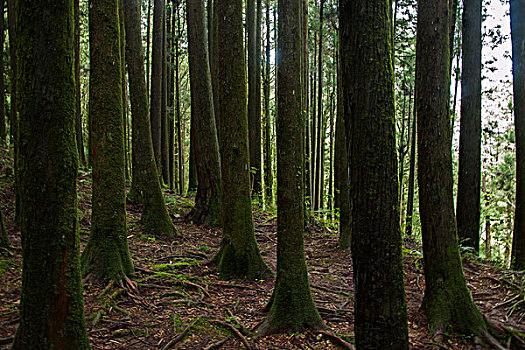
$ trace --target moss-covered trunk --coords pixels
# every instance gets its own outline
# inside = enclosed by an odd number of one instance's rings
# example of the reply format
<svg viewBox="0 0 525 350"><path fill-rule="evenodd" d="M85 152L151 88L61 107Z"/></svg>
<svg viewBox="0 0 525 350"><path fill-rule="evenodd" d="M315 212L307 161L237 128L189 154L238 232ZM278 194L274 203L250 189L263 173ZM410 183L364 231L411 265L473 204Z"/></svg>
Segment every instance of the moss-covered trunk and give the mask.
<svg viewBox="0 0 525 350"><path fill-rule="evenodd" d="M278 207L277 248L277 276L267 319L260 325L259 332L263 334L301 330L305 328L321 329L323 325L311 295L304 252L304 203L303 199L304 183L304 116L302 106L302 89L301 82L302 70L301 59L302 55L301 0L282 0L278 2L279 29L277 55L280 57L278 69L278 87L277 146L278 150L277 161L277 203Z"/></svg>
<svg viewBox="0 0 525 350"><path fill-rule="evenodd" d="M5 104L5 95L4 72L4 61L3 58L0 62L0 124L0 143L6 143L7 139L7 132ZM4 43L5 39L4 32L4 19L0 23L0 53L4 58ZM5 4L5 0L0 0L0 13L4 14Z"/></svg>
<svg viewBox="0 0 525 350"><path fill-rule="evenodd" d="M472 248L477 252L479 251L480 203L481 175L481 51L482 40L481 35L482 8L480 0L464 0L462 28L463 32L462 37L462 61L461 92L461 108L459 154L458 182L457 203L456 208L458 237L461 244Z"/></svg>
<svg viewBox="0 0 525 350"><path fill-rule="evenodd" d="M449 13L447 0L419 0L418 13L416 60L416 94L417 122L419 200L422 229L425 277L426 285L423 306L430 323L430 329L434 332L444 331L452 325L458 331L465 334L475 334L480 335L486 331L485 323L481 314L472 300L464 278L458 246L453 201L453 178L452 174L451 135L449 116Z"/></svg>
<svg viewBox="0 0 525 350"><path fill-rule="evenodd" d="M144 76L144 59L142 55L142 44L140 30L140 0L123 0L124 7L126 30L126 56L130 87L130 93L132 120L133 173L133 182L142 202L142 213L141 222L146 232L159 235L163 235L171 237L178 233L171 221L163 198L156 166L153 156L153 151L148 112L147 96Z"/></svg>
<svg viewBox="0 0 525 350"><path fill-rule="evenodd" d="M188 0L187 4L188 42L190 79L193 115L195 119L193 124L196 135L194 140L198 186L195 206L188 215L188 219L197 224L208 224L215 226L221 226L221 185L219 151L214 111L208 49L206 34L204 1L198 0Z"/></svg>
<svg viewBox="0 0 525 350"><path fill-rule="evenodd" d="M221 50L217 53L218 113L217 120L221 162L222 184L222 204L223 238L220 249L215 258L218 263L219 274L222 278L245 277L250 279L271 275L270 270L261 257L255 238L252 217L250 191L250 169L248 145L248 126L246 102L246 89L245 58L243 41L242 0L217 0L216 6L218 46Z"/></svg>
<svg viewBox="0 0 525 350"><path fill-rule="evenodd" d="M514 98L514 112L516 143L516 204L514 226L512 250L512 267L518 270L525 270L525 21L525 1L521 0L510 0L510 6L512 45L513 71L514 82L513 86Z"/></svg>
<svg viewBox="0 0 525 350"><path fill-rule="evenodd" d="M261 80L260 76L261 71L260 67L261 57L261 0L246 1L246 16L248 55L248 118L249 146L252 187L252 194L254 199L258 199L262 194L261 144Z"/></svg>
<svg viewBox="0 0 525 350"><path fill-rule="evenodd" d="M263 83L264 105L264 187L264 196L266 205L273 205L273 183L272 160L272 120L270 112L270 85L271 81L270 70L271 59L270 22L270 0L266 0L266 43L265 50L264 73Z"/></svg>
<svg viewBox="0 0 525 350"><path fill-rule="evenodd" d="M151 76L150 118L151 122L151 130L153 146L154 156L158 171L160 176L162 173L161 150L161 137L162 83L162 69L163 65L162 61L163 53L163 21L165 6L165 0L154 0L153 19L153 28L152 53Z"/></svg>
<svg viewBox="0 0 525 350"><path fill-rule="evenodd" d="M0 208L0 247L5 248L9 248L10 244L7 231L3 214L2 210Z"/></svg>
<svg viewBox="0 0 525 350"><path fill-rule="evenodd" d="M120 31L118 0L90 0L89 13L90 51L90 110L93 153L92 158L93 175L91 232L87 245L82 255L83 274L92 274L94 279L121 279L134 270L128 250L126 226L125 187L124 140L122 109Z"/></svg>
<svg viewBox="0 0 525 350"><path fill-rule="evenodd" d="M20 127L19 173L21 202L20 209L23 258L22 285L20 304L20 321L12 349L53 349L57 350L76 349L90 349L85 326L79 257L79 246L76 187L78 160L75 137L74 29L73 2L68 0L26 1L16 1L16 20L17 34L16 49L17 64L20 68L17 83L20 101L19 109Z"/></svg>
<svg viewBox="0 0 525 350"><path fill-rule="evenodd" d="M391 39L391 12L390 1L345 0L341 2L340 14L343 111L350 145L349 153L351 197L353 201L352 212L352 252L356 303L355 322L356 346L360 349L408 349L408 332L400 233L395 128L394 90Z"/></svg>
<svg viewBox="0 0 525 350"><path fill-rule="evenodd" d="M83 137L82 120L81 97L80 67L81 66L80 57L80 0L74 0L74 7L75 29L75 72L76 94L76 117L75 124L77 147L78 152L79 156L79 164L83 167L86 163L85 153L84 146Z"/></svg>

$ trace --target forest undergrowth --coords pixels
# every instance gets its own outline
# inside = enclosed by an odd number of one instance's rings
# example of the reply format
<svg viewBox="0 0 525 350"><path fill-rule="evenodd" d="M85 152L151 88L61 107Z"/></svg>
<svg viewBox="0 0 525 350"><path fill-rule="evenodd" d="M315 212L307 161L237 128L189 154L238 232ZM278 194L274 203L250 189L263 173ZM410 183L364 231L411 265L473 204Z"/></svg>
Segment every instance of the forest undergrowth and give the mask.
<svg viewBox="0 0 525 350"><path fill-rule="evenodd" d="M354 295L350 252L337 249L337 233L322 225L313 225L305 240L306 255L313 297L327 329L321 332L292 333L259 338L253 331L265 318L263 309L270 297L274 286L274 279L251 281L242 280L226 281L219 279L216 267L209 262L220 245L222 230L201 226L195 226L184 221L184 215L192 208L192 197L182 197L166 191L165 195L172 219L183 234L183 238L172 240L143 234L140 224L140 206L127 205L128 242L136 271L127 282L103 285L84 283L84 292L86 321L92 349L328 349L351 348L354 336L353 327ZM466 257L463 264L468 286L477 305L487 317L525 334L525 289L523 275ZM12 249L0 251L0 349L8 349L18 325L22 264L20 235L14 228L13 168L5 149L0 148L0 208L4 213ZM489 349L474 339L456 336L452 333L442 335L443 343L438 343L428 332L426 320L420 309L424 288L423 263L420 243L405 240L403 249L409 326L410 349ZM257 241L265 261L275 272L276 262L276 216L254 207L254 219ZM80 234L82 249L86 244L89 232L91 207L91 182L89 173L81 170L78 181ZM525 348L525 343L515 335L501 341L507 346L512 342L514 348Z"/></svg>

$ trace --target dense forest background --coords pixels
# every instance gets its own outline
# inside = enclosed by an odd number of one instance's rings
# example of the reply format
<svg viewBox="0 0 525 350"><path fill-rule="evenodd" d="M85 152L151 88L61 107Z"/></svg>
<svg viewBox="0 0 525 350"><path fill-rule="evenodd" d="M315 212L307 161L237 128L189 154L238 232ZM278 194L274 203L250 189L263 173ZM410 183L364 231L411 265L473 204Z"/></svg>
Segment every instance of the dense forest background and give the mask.
<svg viewBox="0 0 525 350"><path fill-rule="evenodd" d="M18 349L159 348L328 348L525 348L525 216L523 147L524 84L522 22L525 18L523 1L394 0L377 2L337 0L98 0L52 1L0 0L0 78L0 210L2 227L0 271L2 300L0 344Z"/></svg>

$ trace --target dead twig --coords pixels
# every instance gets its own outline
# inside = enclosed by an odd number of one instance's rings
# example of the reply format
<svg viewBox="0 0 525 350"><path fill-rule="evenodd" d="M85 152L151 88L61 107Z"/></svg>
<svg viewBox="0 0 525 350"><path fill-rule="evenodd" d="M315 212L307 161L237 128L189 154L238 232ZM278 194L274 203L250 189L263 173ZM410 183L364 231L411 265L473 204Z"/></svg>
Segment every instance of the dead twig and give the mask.
<svg viewBox="0 0 525 350"><path fill-rule="evenodd" d="M251 349L252 349L246 338L241 334L237 328L229 323L218 320L212 320L213 322L223 326L229 329L233 334L239 338L244 345L246 349L250 350Z"/></svg>
<svg viewBox="0 0 525 350"><path fill-rule="evenodd" d="M335 294L346 297L350 297L352 296L348 293L341 291L339 291L324 287L312 284L311 283L311 288L327 292Z"/></svg>
<svg viewBox="0 0 525 350"><path fill-rule="evenodd" d="M180 341L186 336L189 331L201 318L202 317L200 317L196 319L189 325L179 334L170 341L163 347L162 346L162 350L166 350L168 349Z"/></svg>

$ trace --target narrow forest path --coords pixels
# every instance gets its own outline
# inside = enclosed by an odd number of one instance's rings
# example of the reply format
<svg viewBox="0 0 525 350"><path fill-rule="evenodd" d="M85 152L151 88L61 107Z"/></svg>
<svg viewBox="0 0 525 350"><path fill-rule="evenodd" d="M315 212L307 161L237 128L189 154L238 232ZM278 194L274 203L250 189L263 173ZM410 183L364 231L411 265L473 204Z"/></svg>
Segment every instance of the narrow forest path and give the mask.
<svg viewBox="0 0 525 350"><path fill-rule="evenodd" d="M140 218L140 206L128 206L128 236L131 254L137 271L128 284L85 285L85 306L88 332L93 349L339 349L336 339L318 333L290 334L257 338L251 331L266 317L262 310L271 294L275 280L247 281L223 281L218 278L215 266L208 263L220 244L221 230L195 226L182 221L183 216L191 207L193 199L166 193L169 210L176 225L183 233L184 239L174 241L143 234L138 223ZM351 343L353 338L353 299L352 264L349 252L337 250L337 234L324 227L315 227L306 237L305 246L313 297L330 332ZM524 287L517 284L512 272L470 260L464 262L464 270L475 301L482 311L493 319L525 332L525 299ZM0 349L7 349L17 327L21 280L21 255L19 234L13 231L14 196L12 190L12 169L4 159L0 156L0 209L5 212L10 241L15 249L0 252ZM475 349L474 340L445 335L445 345L435 343L428 334L425 319L420 310L424 287L421 248L414 243L404 242L405 283L407 298L411 349ZM276 218L256 210L254 216L257 239L264 259L275 271L276 261ZM91 195L89 174L83 173L79 178L79 217L82 246L87 242L90 220L90 201Z"/></svg>

